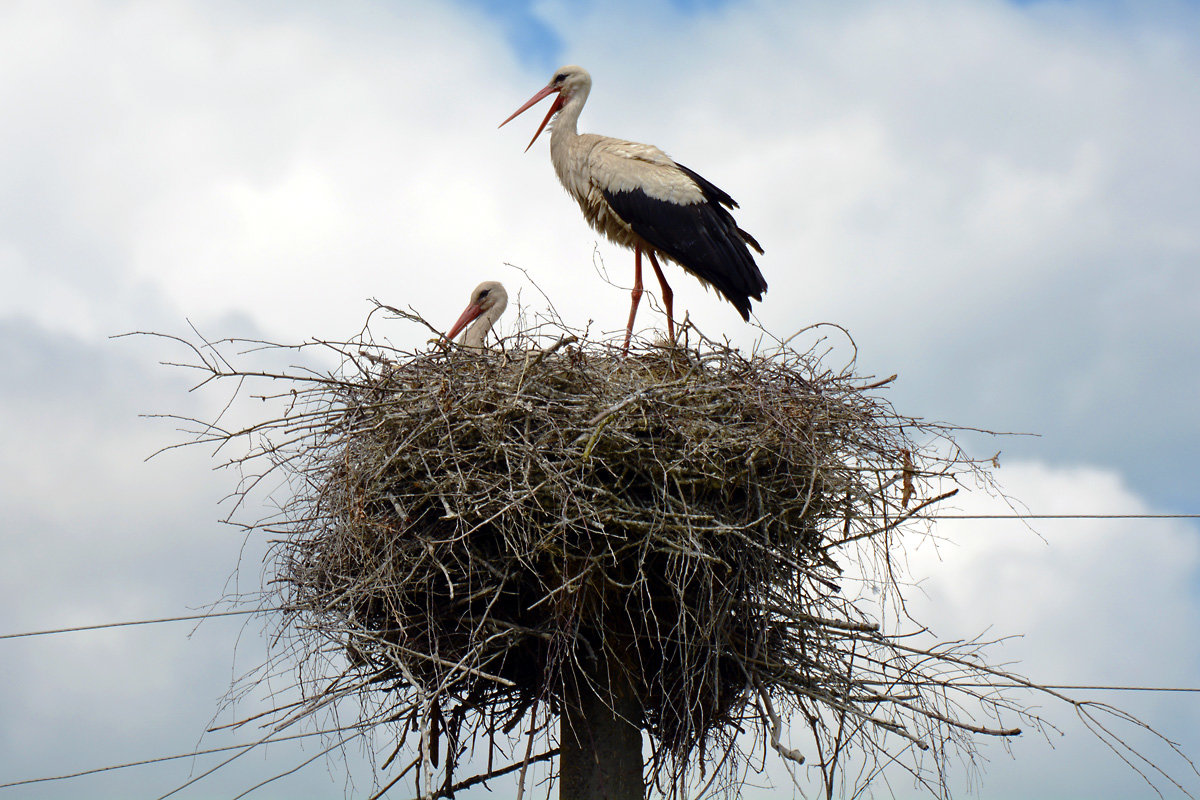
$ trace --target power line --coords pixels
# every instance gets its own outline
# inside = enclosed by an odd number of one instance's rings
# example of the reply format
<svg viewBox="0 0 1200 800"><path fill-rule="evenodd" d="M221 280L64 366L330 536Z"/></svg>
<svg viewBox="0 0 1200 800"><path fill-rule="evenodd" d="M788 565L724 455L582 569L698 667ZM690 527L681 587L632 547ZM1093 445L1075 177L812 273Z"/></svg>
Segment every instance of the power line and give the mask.
<svg viewBox="0 0 1200 800"><path fill-rule="evenodd" d="M314 736L341 732L346 729L329 729L276 737L265 742L259 741L218 747L159 757L100 767L62 775L26 779L0 784L0 789L10 788L38 783L64 780L96 774L103 772L147 765L181 759L242 749L248 749L261 744L267 744Z"/></svg>
<svg viewBox="0 0 1200 800"><path fill-rule="evenodd" d="M229 745L99 767L66 774L19 780L0 784L0 790L39 783L71 779L116 770L237 750L246 750L262 744L269 744L315 736L341 733L354 728L336 728L276 737L268 740ZM1129 686L1088 684L1049 684L1033 686L1017 683L994 683L990 684L956 684L962 688L1015 688L1090 691L1191 693L1200 693L1200 687Z"/></svg>
<svg viewBox="0 0 1200 800"><path fill-rule="evenodd" d="M139 625L183 621L192 621L218 617L263 613L284 610L279 608L266 608L221 612L144 620L125 621L0 635L0 640L45 635ZM1200 693L1200 687L1127 686L1082 684L1045 684L1035 688L1070 690L1134 691ZM1009 684L998 683L986 685L1001 688L1030 688L1023 684L1013 683ZM197 753L218 752L248 745L236 745ZM290 735L274 741L281 741L287 738L298 738ZM167 760L184 756L170 756L160 760ZM966 688L975 684L956 684ZM15 784L0 784L1 788ZM328 733L333 731L323 731L317 733ZM154 763L152 761L135 763ZM306 736L315 734L301 734Z"/></svg>
<svg viewBox="0 0 1200 800"><path fill-rule="evenodd" d="M0 635L0 640L75 632L79 632L112 628L173 622L202 620L219 617L252 614L272 611L281 609L247 609L238 611L212 612L202 614L151 619L113 622L71 627L5 634Z"/></svg>
<svg viewBox="0 0 1200 800"><path fill-rule="evenodd" d="M927 515L919 514L912 515L909 519L936 520L988 520L995 519L1018 520L1057 520L1061 519L1092 520L1115 519L1153 520L1168 519L1200 519L1200 513L1125 514L957 514L948 513Z"/></svg>
<svg viewBox="0 0 1200 800"><path fill-rule="evenodd" d="M958 514L949 513L925 515L920 513L907 517L903 521L918 520L927 521L950 520L1148 520L1200 519L1200 513L1120 514ZM196 615L159 618L155 619L126 621L6 634L0 634L1 640L120 627L183 621L194 621L219 617L260 613L282 610L277 608L269 608L207 613ZM891 515L870 515L865 518L882 519L903 519L903 513Z"/></svg>
<svg viewBox="0 0 1200 800"><path fill-rule="evenodd" d="M1044 689L1082 691L1154 692L1200 693L1200 687L1129 686L1078 684L1041 684L1031 685L1019 683L1006 683L1000 682L987 684L953 684L958 687L989 688L1025 688L1035 690Z"/></svg>
<svg viewBox="0 0 1200 800"><path fill-rule="evenodd" d="M957 514L953 513L931 514L916 514L906 517L900 513L891 515L868 515L860 518L934 521L947 520L1159 520L1200 519L1200 513L1078 514L1023 514L1019 513L999 514ZM269 608L265 609L251 609L142 620L125 621L5 634L0 634L0 640L132 626L185 621L197 621L211 618L269 612L283 609Z"/></svg>

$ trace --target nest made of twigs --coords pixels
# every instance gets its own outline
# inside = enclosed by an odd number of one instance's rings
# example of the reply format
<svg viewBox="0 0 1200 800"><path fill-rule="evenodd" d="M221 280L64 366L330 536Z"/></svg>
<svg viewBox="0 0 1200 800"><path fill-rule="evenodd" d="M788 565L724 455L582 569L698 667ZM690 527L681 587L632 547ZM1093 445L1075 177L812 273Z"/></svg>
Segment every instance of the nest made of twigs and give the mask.
<svg viewBox="0 0 1200 800"><path fill-rule="evenodd" d="M878 715L878 701L862 695L853 644L878 629L842 592L839 559L864 548L887 562L886 536L917 507L914 487L931 475L952 473L961 462L922 454L904 430L926 430L895 413L864 378L823 368L816 357L784 348L749 356L710 341L696 347L649 347L624 357L610 345L567 336L540 346L527 331L495 350L435 349L416 353L348 352L349 373L324 386L315 419L320 431L302 460L305 489L292 500L292 533L278 554L285 606L313 633L343 650L364 691L395 693L391 718L432 713L435 743L451 765L461 752L465 720L494 736L517 725L536 700L560 711L565 685L603 673L609 682L632 688L660 762L678 772L714 742L727 745L744 721L773 696L820 716L824 704L860 703ZM772 742L782 751L775 717Z"/></svg>
<svg viewBox="0 0 1200 800"><path fill-rule="evenodd" d="M739 768L763 769L750 759L756 743L767 744L791 766L804 762L831 797L837 785L855 797L885 769L901 769L934 796L946 796L951 759L973 764L978 736L1015 736L1017 723L1043 729L1043 721L1008 691L1015 686L1072 706L1085 725L1153 785L1155 774L1182 788L1112 726L1146 732L1200 774L1178 747L1135 718L1098 701L1080 701L987 662L980 640L940 642L903 612L904 556L928 533L926 513L965 475L990 485L988 471L961 453L949 427L899 415L880 394L886 383L827 366L829 347L817 333L809 351L776 340L748 354L684 328L697 344L640 344L625 358L613 342L566 329L557 318L531 325L522 314L515 333L490 351L441 345L406 351L375 341L369 323L352 342L317 340L298 345L231 339L183 343L204 383L230 381L234 393L216 420L193 420L193 443L212 443L243 476L231 518L271 474L287 476L279 512L246 525L273 537L265 594L242 597L273 616L279 638L270 662L240 681L255 686L280 673L294 679L301 696L232 723L229 727L266 722L271 742L297 723L330 714L335 749L377 731L385 733L377 798L415 769L419 796L435 798L518 769L556 757L561 729L586 688L647 734L653 749L645 776L667 795L706 796L696 778L736 796ZM223 419L240 393L255 397L254 416L242 427ZM333 369L279 364L314 350L338 359ZM428 324L417 315L379 306L410 323ZM470 758L471 777L455 782L455 770Z"/></svg>

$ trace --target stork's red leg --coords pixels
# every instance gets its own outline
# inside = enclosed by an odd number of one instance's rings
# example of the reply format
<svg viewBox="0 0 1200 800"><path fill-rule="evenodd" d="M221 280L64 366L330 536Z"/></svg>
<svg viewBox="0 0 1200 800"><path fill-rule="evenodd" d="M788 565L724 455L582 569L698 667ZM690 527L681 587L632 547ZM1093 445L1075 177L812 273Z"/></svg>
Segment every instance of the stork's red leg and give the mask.
<svg viewBox="0 0 1200 800"><path fill-rule="evenodd" d="M623 354L627 354L637 310L643 292L641 256L642 252L640 246L635 246L635 279L631 293L632 301L623 348Z"/></svg>
<svg viewBox="0 0 1200 800"><path fill-rule="evenodd" d="M673 292L666 279L658 263L655 255L653 251L647 251L650 262L655 272L661 286L663 302L666 310L668 326L668 334L671 342L675 342L675 336L673 322Z"/></svg>

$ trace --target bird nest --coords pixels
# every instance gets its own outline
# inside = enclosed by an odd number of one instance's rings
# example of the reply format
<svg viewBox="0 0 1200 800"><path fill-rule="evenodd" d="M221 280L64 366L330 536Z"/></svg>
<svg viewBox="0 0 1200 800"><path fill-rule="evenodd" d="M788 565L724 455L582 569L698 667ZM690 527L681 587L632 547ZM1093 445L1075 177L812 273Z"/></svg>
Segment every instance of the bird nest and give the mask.
<svg viewBox="0 0 1200 800"><path fill-rule="evenodd" d="M241 370L203 346L195 351L213 376L283 381L281 415L238 432L207 434L221 444L247 433L257 442L242 465L262 456L293 479L282 517L265 525L278 537L269 565L281 629L307 659L301 682L309 710L352 699L360 709L348 732L378 723L395 725L394 747L384 760L384 791L412 769L431 793L439 769L441 794L514 768L492 763L496 747L514 749L519 764L555 756L558 720L582 682L604 695L617 685L633 695L634 724L647 733L653 750L646 776L669 793L744 764L755 733L793 766L806 754L828 787L852 756L878 765L897 760L929 787L942 786L949 755L972 751L977 735L1014 735L1013 720L1031 720L995 686L1014 677L986 666L975 643L927 646L881 629L883 595L897 588L899 557L925 529L917 520L948 493L937 488L980 467L965 459L943 428L898 415L880 393L883 385L782 343L752 354L701 338L692 346L641 345L624 358L612 343L553 326L525 324L493 351L440 346L408 353L369 339L317 345L335 350L342 364L328 374ZM454 783L455 770L469 760L477 777ZM289 706L279 716L289 724L302 714Z"/></svg>
<svg viewBox="0 0 1200 800"><path fill-rule="evenodd" d="M815 371L804 358L745 358L733 349L652 348L623 359L613 348L572 342L551 352L517 340L501 351L439 351L361 362L356 377L332 389L325 434L304 469L309 492L295 501L301 526L279 551L285 604L339 644L357 672L402 695L419 686L437 694L448 717L500 707L511 723L537 700L561 707L565 670L591 676L602 663L633 687L643 712L640 725L677 758L702 747L709 735L739 726L751 687L789 687L800 696L845 694L845 634L875 630L845 602L839 586L839 549L884 534L900 517L906 455L915 449L902 432L905 424L848 376Z"/></svg>

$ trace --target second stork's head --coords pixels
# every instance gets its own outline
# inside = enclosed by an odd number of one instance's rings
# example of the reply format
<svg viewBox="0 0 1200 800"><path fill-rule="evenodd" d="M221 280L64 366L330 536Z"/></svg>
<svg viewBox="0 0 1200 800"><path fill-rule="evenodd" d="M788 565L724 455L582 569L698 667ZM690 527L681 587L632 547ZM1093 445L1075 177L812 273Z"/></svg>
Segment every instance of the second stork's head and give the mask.
<svg viewBox="0 0 1200 800"><path fill-rule="evenodd" d="M483 347L486 335L505 310L508 300L506 291L502 284L496 281L484 281L472 291L469 303L447 335L447 340L452 341L457 334L470 323L478 319L464 334L463 344L470 347Z"/></svg>
<svg viewBox="0 0 1200 800"><path fill-rule="evenodd" d="M500 125L501 127L549 95L558 94L549 110L526 149L529 149L540 135L553 116L574 99L578 99L579 106L585 101L590 90L591 82L590 74L580 66L570 65L558 68L548 84L539 91Z"/></svg>

